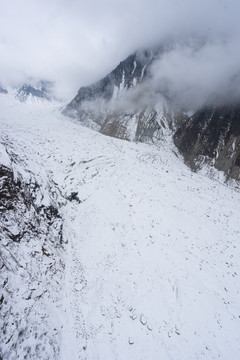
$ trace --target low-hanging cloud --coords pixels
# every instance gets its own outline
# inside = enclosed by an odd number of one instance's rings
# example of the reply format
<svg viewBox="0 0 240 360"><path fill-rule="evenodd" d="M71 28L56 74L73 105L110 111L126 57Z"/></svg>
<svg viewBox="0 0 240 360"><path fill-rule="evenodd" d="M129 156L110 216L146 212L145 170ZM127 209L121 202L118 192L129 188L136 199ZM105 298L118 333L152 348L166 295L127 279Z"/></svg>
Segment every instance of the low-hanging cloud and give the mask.
<svg viewBox="0 0 240 360"><path fill-rule="evenodd" d="M240 30L239 22L240 4L238 0L203 0L199 2L192 0L96 0L84 1L80 0L12 0L0 2L0 82L16 84L32 78L53 80L57 83L60 93L70 99L81 85L86 85L99 79L116 66L119 62L136 49L140 47L150 47L167 40L165 39L204 38L205 43L203 47L194 52L192 47L186 45L181 47L175 46L160 59L153 70L156 77L159 81L153 82L159 86L159 82L167 86L169 91L177 97L179 92L188 98L187 93L192 94L197 90L197 95L194 99L202 93L210 92L211 88L220 88L226 86L228 79L237 74L239 58ZM193 84L197 84L198 89L194 88Z"/></svg>
<svg viewBox="0 0 240 360"><path fill-rule="evenodd" d="M158 60L154 62L151 71L152 75L151 86L152 90L156 93L162 93L171 99L172 103L189 109L195 109L201 106L210 104L233 103L240 100L240 45L234 41L219 39L212 41L208 39L202 39L201 44L189 42L185 43L176 43L170 50L165 52L162 56L160 55Z"/></svg>

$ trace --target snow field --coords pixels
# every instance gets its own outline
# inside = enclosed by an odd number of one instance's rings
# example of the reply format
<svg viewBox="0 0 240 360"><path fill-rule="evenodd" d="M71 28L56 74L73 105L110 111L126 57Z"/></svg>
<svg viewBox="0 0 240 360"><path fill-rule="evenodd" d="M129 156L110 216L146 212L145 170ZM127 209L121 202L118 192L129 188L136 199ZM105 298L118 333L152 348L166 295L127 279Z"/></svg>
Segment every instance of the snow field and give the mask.
<svg viewBox="0 0 240 360"><path fill-rule="evenodd" d="M178 359L238 359L240 355L240 284L239 280L240 232L239 216L240 212L239 189L191 172L169 147L169 140L154 145L131 143L107 137L86 128L60 114L59 109L46 105L25 105L12 101L1 103L1 137L11 139L16 153L21 154L36 176L45 171L50 181L58 190L55 195L64 220L63 233L66 253L64 293L61 309L56 312L63 326L61 350L62 359L141 360ZM78 192L79 202L66 200L72 192Z"/></svg>

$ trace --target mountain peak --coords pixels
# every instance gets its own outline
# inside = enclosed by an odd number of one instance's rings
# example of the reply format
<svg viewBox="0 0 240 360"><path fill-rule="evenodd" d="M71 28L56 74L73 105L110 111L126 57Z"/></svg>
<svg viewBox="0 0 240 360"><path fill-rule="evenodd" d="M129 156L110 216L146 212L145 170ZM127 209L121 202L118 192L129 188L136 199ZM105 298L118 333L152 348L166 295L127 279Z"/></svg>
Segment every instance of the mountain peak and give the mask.
<svg viewBox="0 0 240 360"><path fill-rule="evenodd" d="M55 98L54 94L53 89L54 84L48 81L40 81L34 84L29 84L27 83L17 88L15 97L20 101L22 102L51 101Z"/></svg>

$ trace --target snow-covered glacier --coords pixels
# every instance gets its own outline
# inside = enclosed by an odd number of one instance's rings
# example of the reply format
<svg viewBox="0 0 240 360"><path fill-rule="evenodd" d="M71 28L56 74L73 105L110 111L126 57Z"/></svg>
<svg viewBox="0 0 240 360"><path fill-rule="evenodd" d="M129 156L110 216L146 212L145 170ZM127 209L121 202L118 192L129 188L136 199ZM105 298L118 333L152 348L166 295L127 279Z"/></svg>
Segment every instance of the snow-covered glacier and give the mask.
<svg viewBox="0 0 240 360"><path fill-rule="evenodd" d="M184 163L168 134L153 144L133 143L109 137L82 126L76 121L63 116L55 104L22 104L7 95L1 95L0 129L1 191L1 222L1 335L0 358L5 359L53 359L148 360L238 359L240 355L240 265L239 261L240 251L240 188L236 181L225 183L221 173L193 173Z"/></svg>

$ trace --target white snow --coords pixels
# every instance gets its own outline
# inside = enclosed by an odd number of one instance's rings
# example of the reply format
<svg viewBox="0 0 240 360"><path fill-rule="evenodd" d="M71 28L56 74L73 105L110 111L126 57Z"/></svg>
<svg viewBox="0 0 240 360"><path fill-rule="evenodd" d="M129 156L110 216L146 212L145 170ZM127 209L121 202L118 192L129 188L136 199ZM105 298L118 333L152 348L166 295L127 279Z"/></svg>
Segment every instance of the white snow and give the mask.
<svg viewBox="0 0 240 360"><path fill-rule="evenodd" d="M11 162L9 157L4 146L0 143L0 164L4 165L5 167L9 167L11 166Z"/></svg>
<svg viewBox="0 0 240 360"><path fill-rule="evenodd" d="M111 107L112 107L116 106L116 102L124 95L126 90L125 77L125 71L123 70L122 74L122 78L120 83L119 86L116 86L115 84L112 96L110 101ZM106 106L106 103L105 104Z"/></svg>
<svg viewBox="0 0 240 360"><path fill-rule="evenodd" d="M108 360L147 360L240 359L240 353L240 241L240 196L239 189L199 174L192 173L164 142L156 145L136 144L107 137L84 127L61 115L58 110L50 105L33 105L17 104L14 100L2 98L1 103L1 138L10 140L16 153L25 154L25 160L36 176L42 167L49 178L59 190L55 199L62 204L60 211L64 219L63 235L66 245L64 295L61 306L55 313L63 327L61 350L61 360L93 359ZM65 200L72 192L77 192L81 203Z"/></svg>
<svg viewBox="0 0 240 360"><path fill-rule="evenodd" d="M134 63L133 69L131 74L133 75L135 71L137 66L137 62L135 60Z"/></svg>
<svg viewBox="0 0 240 360"><path fill-rule="evenodd" d="M120 84L119 85L119 91L121 92L125 87L125 72L123 69L122 76L122 80Z"/></svg>
<svg viewBox="0 0 240 360"><path fill-rule="evenodd" d="M145 65L142 70L140 80L140 82L143 78L146 67L146 65Z"/></svg>

